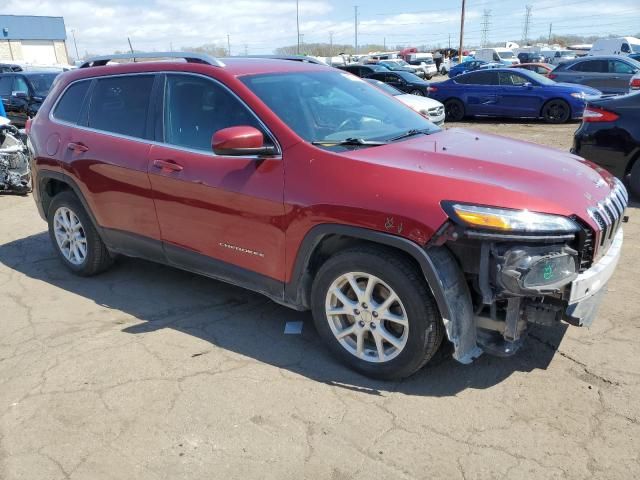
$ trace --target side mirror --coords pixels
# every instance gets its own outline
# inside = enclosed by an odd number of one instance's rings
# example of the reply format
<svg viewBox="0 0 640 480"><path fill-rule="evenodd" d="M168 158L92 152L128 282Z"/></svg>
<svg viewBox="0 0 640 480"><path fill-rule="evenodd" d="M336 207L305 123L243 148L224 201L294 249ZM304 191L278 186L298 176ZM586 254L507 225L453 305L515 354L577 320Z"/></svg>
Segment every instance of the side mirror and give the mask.
<svg viewBox="0 0 640 480"><path fill-rule="evenodd" d="M251 126L236 126L220 130L214 133L212 137L212 147L213 151L216 155L231 156L249 156L262 155L266 156L275 154L277 150L273 147L265 146L263 134L257 129Z"/></svg>
<svg viewBox="0 0 640 480"><path fill-rule="evenodd" d="M28 97L28 93L24 91L12 91L11 96L15 98L25 99Z"/></svg>

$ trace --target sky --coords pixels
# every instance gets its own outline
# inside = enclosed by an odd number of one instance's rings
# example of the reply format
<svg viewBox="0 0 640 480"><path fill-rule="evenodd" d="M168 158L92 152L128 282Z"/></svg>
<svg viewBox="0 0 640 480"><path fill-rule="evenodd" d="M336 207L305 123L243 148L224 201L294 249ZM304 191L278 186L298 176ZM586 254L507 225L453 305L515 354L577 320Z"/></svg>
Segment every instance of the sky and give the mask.
<svg viewBox="0 0 640 480"><path fill-rule="evenodd" d="M128 50L127 37L131 38L134 49L160 51L211 44L226 48L228 35L232 54L269 54L276 47L296 44L296 0L5 0L0 7L1 14L17 14L63 16L67 30L69 54L75 55L72 35L74 31L80 56ZM392 45L425 45L445 47L457 45L460 28L460 0L352 0L300 0L299 7L302 42L329 42L331 32L335 43L354 43L354 5L358 5L359 21L359 44L374 43ZM467 0L465 28L465 46L475 46L480 44L485 10L489 10L488 42L519 41L522 37L526 5L532 5L529 38L547 35L551 23L553 34L575 33L585 35L634 35L640 32L640 0Z"/></svg>

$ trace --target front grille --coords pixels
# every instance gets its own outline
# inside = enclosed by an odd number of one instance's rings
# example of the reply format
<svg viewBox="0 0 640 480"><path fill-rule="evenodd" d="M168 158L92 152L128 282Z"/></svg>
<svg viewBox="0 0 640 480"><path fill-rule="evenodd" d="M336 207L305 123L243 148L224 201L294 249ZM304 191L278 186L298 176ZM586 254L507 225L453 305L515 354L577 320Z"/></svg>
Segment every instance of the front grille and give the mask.
<svg viewBox="0 0 640 480"><path fill-rule="evenodd" d="M629 198L626 189L621 182L617 181L607 198L600 202L594 207L588 209L589 214L599 227L598 236L598 246L596 249L599 256L605 253L611 244L622 222Z"/></svg>

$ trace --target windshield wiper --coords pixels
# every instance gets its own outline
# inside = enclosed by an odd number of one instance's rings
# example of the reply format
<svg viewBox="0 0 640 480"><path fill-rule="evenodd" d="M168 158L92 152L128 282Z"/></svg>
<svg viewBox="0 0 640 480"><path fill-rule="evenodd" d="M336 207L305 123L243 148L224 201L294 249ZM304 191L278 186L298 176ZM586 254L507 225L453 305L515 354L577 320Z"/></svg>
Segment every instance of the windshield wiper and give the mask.
<svg viewBox="0 0 640 480"><path fill-rule="evenodd" d="M361 138L347 138L347 139L336 141L316 141L310 142L314 145L321 146L378 146L385 145L389 143L388 141L373 141L365 140Z"/></svg>
<svg viewBox="0 0 640 480"><path fill-rule="evenodd" d="M389 140L391 142L417 135L422 134L428 135L430 133L430 129L412 129L398 136L394 137Z"/></svg>

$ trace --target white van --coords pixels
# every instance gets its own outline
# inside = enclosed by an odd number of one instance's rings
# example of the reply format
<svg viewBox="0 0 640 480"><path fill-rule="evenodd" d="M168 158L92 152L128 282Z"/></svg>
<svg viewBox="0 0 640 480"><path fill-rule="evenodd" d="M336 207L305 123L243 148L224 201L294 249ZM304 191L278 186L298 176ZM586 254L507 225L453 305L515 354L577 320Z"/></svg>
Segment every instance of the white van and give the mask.
<svg viewBox="0 0 640 480"><path fill-rule="evenodd" d="M632 53L640 53L640 39L633 37L620 37L616 38L608 38L596 40L589 52L588 55L628 55Z"/></svg>
<svg viewBox="0 0 640 480"><path fill-rule="evenodd" d="M484 61L489 62L496 62L508 65L516 64L520 63L518 59L512 50L507 48L501 47L497 47L495 48L484 48L477 50L475 55L475 59Z"/></svg>

